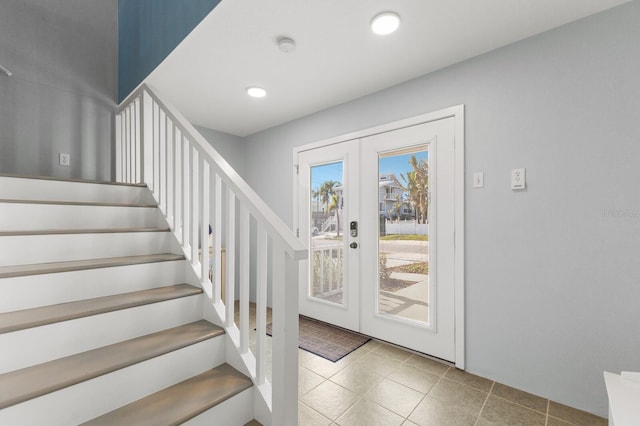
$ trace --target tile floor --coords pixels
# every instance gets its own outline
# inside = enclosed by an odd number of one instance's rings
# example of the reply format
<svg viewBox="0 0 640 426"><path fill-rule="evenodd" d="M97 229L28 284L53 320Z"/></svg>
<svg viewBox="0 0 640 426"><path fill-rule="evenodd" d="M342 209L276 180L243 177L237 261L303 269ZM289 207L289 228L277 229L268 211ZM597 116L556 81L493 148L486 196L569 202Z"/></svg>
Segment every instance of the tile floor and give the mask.
<svg viewBox="0 0 640 426"><path fill-rule="evenodd" d="M492 425L538 425L543 426L594 425L607 425L606 420L462 371L447 365L377 341L372 340L336 363L331 362L302 350L299 351L299 422L300 426L353 425L442 425L450 426L467 425L487 426Z"/></svg>
<svg viewBox="0 0 640 426"><path fill-rule="evenodd" d="M345 426L400 425L488 426L492 425L589 426L607 425L607 420L456 369L448 365L378 341L372 340L335 363L299 349L299 426L318 426L341 425ZM267 356L272 355L268 349Z"/></svg>

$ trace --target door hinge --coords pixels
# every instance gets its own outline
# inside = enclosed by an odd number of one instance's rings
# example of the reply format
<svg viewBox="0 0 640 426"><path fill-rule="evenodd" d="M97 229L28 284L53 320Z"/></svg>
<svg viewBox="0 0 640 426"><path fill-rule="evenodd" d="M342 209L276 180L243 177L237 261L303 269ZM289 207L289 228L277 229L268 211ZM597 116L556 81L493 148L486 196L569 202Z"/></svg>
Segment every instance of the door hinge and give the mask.
<svg viewBox="0 0 640 426"><path fill-rule="evenodd" d="M297 228L296 231L296 235L299 239L299 228Z"/></svg>
<svg viewBox="0 0 640 426"><path fill-rule="evenodd" d="M299 175L299 165L297 164L295 165L296 169L296 174Z"/></svg>

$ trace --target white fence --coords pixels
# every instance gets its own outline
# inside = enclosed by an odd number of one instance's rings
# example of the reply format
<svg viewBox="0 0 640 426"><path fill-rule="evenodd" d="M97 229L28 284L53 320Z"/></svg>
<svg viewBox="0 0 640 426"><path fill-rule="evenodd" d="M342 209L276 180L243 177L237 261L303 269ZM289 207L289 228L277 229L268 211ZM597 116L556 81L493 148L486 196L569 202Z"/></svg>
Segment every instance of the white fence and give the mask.
<svg viewBox="0 0 640 426"><path fill-rule="evenodd" d="M402 220L398 223L391 221L387 220L385 224L385 230L387 235L392 234L409 234L424 235L428 235L429 229L429 224L420 224L415 220Z"/></svg>

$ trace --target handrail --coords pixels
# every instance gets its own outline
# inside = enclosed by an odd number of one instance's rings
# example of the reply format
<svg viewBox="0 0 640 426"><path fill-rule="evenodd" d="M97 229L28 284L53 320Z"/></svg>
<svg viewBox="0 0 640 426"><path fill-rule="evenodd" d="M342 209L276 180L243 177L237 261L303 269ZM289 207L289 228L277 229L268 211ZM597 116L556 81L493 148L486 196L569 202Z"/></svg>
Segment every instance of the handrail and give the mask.
<svg viewBox="0 0 640 426"><path fill-rule="evenodd" d="M269 227L270 234L277 235L281 237L290 254L297 260L305 259L307 250L300 240L294 234L272 210L239 175L231 166L207 141L195 128L176 108L169 104L164 103L153 91L148 90L149 95L163 108L170 114L171 118L175 119L182 131L189 134L200 144L200 148L204 150L217 164L238 197L247 202L251 212L255 217L264 220ZM146 84L144 87L149 88Z"/></svg>
<svg viewBox="0 0 640 426"><path fill-rule="evenodd" d="M149 85L141 84L118 108L116 115L116 181L147 184L191 265L196 276L211 301L219 322L224 326L264 402L264 407L253 406L256 418L264 424L288 425L297 423L298 263L308 256L307 250L286 225L175 107L163 99ZM268 288L272 291L273 328L272 349L272 384L267 379L266 321ZM252 281L256 286L256 346L254 354L249 351L249 286ZM222 270L221 250L223 237L226 245L226 281L222 282L220 273L209 273ZM204 242L209 240L209 227L213 228L213 244L206 251ZM255 239L251 239L251 218L256 224ZM239 307L239 326L234 322L236 302ZM239 253L239 273L236 281L236 253ZM236 284L241 289L236 299ZM225 290L225 300L221 299L223 286Z"/></svg>

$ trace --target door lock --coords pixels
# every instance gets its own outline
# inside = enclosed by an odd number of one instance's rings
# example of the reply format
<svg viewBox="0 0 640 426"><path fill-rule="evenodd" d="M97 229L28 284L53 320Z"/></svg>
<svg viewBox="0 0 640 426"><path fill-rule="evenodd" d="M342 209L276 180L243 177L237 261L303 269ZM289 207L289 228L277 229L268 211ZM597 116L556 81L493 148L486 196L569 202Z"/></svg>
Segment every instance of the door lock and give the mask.
<svg viewBox="0 0 640 426"><path fill-rule="evenodd" d="M350 248L355 249L359 246L358 245L356 242L353 242L349 244Z"/></svg>
<svg viewBox="0 0 640 426"><path fill-rule="evenodd" d="M358 235L358 222L356 221L351 221L350 224L350 236L353 237L357 237ZM351 247L354 248L356 247Z"/></svg>

